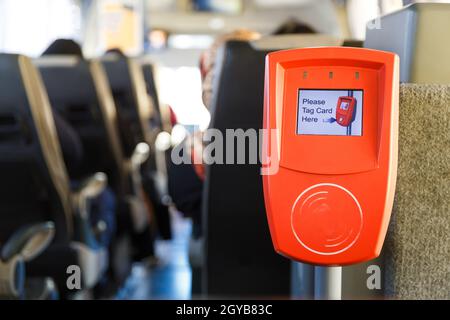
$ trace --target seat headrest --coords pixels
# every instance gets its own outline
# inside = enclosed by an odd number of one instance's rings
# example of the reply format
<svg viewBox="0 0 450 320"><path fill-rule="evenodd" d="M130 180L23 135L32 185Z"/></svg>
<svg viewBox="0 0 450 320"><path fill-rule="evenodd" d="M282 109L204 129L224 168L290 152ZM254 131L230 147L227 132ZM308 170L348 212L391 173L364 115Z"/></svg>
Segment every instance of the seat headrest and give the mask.
<svg viewBox="0 0 450 320"><path fill-rule="evenodd" d="M128 58L124 55L114 52L109 52L102 56L100 60L104 62L116 62L118 61L127 59Z"/></svg>
<svg viewBox="0 0 450 320"><path fill-rule="evenodd" d="M257 50L253 49L248 41L239 41L233 40L226 43L218 53L215 65L215 73L212 86L212 95L210 109L211 116L210 127L219 129L246 128L259 128L262 124L262 115L264 79L264 67L266 51Z"/></svg>
<svg viewBox="0 0 450 320"><path fill-rule="evenodd" d="M82 49L79 43L78 43L71 39L57 39L52 43L51 43L49 47L44 51L43 55L62 54L76 55L80 57L83 57Z"/></svg>
<svg viewBox="0 0 450 320"><path fill-rule="evenodd" d="M72 67L76 65L82 60L79 56L73 55L47 55L42 57L41 57L34 59L33 58L33 63L38 67Z"/></svg>

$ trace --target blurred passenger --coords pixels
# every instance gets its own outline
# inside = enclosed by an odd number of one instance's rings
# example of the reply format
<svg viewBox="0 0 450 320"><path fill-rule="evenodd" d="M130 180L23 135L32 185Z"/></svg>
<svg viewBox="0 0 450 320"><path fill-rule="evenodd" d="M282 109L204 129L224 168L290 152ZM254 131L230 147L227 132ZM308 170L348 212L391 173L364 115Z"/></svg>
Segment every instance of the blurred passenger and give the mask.
<svg viewBox="0 0 450 320"><path fill-rule="evenodd" d="M170 36L169 32L167 30L159 29L153 29L148 32L147 37L148 46L150 50L158 50L156 51L167 49L168 45L169 36Z"/></svg>
<svg viewBox="0 0 450 320"><path fill-rule="evenodd" d="M123 51L119 48L112 48L108 49L105 53L106 55L110 54L117 55L117 56L125 58L126 56Z"/></svg>
<svg viewBox="0 0 450 320"><path fill-rule="evenodd" d="M202 235L202 221L201 217L203 182L205 174L203 164L201 164L202 158L202 150L196 150L192 147L202 145L202 132L198 130L181 142L187 146L184 150L190 150L190 155L193 165L187 164L175 165L169 162L169 193L177 209L186 216L192 218L193 222L193 239L199 239ZM228 41L236 40L247 41L251 41L260 38L260 34L249 30L237 30L237 31L219 36L214 42L210 48L202 54L200 62L200 70L202 78L202 96L204 104L208 109L210 108L213 91L214 74L216 57L220 48Z"/></svg>
<svg viewBox="0 0 450 320"><path fill-rule="evenodd" d="M251 41L259 39L262 36L258 33L250 30L241 29L218 37L214 42L210 48L202 54L200 62L200 70L202 78L202 96L204 105L209 109L211 104L211 100L213 93L213 83L215 64L219 48L223 46L226 42L234 40L241 41Z"/></svg>
<svg viewBox="0 0 450 320"><path fill-rule="evenodd" d="M312 34L317 33L313 28L306 24L297 20L298 19L292 18L291 18L278 27L272 34L275 35L296 34Z"/></svg>
<svg viewBox="0 0 450 320"><path fill-rule="evenodd" d="M43 53L42 55L74 55L83 58L83 55L82 50L79 44L73 40L71 39L58 39L51 43L50 45Z"/></svg>
<svg viewBox="0 0 450 320"><path fill-rule="evenodd" d="M75 186L80 183L79 178L76 174L84 159L84 154L82 142L77 132L70 123L65 120L60 114L56 108L52 108L54 117L55 124L62 151L65 164L67 168L72 185ZM92 226L97 226L101 223L106 225L106 231L101 234L98 240L103 246L108 247L110 244L116 228L116 201L114 193L110 187L106 187L102 194L91 202L91 212L90 217ZM44 51L43 56L50 55L74 55L83 58L82 49L75 41L68 39L57 39Z"/></svg>

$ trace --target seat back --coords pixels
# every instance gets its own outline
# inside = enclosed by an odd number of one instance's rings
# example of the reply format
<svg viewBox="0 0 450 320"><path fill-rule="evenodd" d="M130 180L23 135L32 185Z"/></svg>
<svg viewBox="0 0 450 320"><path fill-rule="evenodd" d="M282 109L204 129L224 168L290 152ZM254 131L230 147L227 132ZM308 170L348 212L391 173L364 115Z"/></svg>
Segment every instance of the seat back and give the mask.
<svg viewBox="0 0 450 320"><path fill-rule="evenodd" d="M205 273L203 287L204 293L211 295L245 295L249 296L272 295L289 295L289 261L275 253L270 237L269 229L266 220L260 166L259 164L231 165L212 164L206 167L203 202L204 230L206 239ZM266 51L255 51L248 42L230 41L225 46L216 65L221 69L217 74L218 81L212 103L210 128L220 130L225 138L226 129L250 129L257 130L262 128L263 114L264 66ZM224 160L227 155L224 149ZM251 149L247 147L247 152Z"/></svg>
<svg viewBox="0 0 450 320"><path fill-rule="evenodd" d="M450 85L431 85L405 84L400 87L399 163L396 194L391 222L383 250L385 254L385 290L387 296L399 299L450 299L450 159Z"/></svg>
<svg viewBox="0 0 450 320"><path fill-rule="evenodd" d="M68 178L60 147L50 104L39 73L28 58L20 55L0 54L0 174L2 178L0 184L0 242L4 241L12 232L24 225L38 222L51 221L55 222L56 234L55 241L61 243L67 243L72 236L73 228L73 221Z"/></svg>
<svg viewBox="0 0 450 320"><path fill-rule="evenodd" d="M154 107L154 115L153 117L154 121L154 125L161 129L163 127L163 123L160 106L158 92L155 81L154 70L154 65L150 62L141 62L142 69L147 90L148 94L150 97Z"/></svg>
<svg viewBox="0 0 450 320"><path fill-rule="evenodd" d="M114 103L105 73L100 62L96 60L86 61L74 56L48 56L35 61L39 68L52 105L73 127L81 138L84 150L84 160L79 171L79 177L85 177L94 172L101 171L107 174L112 187L119 192L124 192L127 184L126 176L125 161L118 132L117 116Z"/></svg>
<svg viewBox="0 0 450 320"><path fill-rule="evenodd" d="M109 54L103 58L102 62L106 72L117 109L120 126L122 144L126 157L130 156L139 142L151 142L150 120L153 115L153 107L147 93L143 72L139 64L129 58L122 56L113 54Z"/></svg>

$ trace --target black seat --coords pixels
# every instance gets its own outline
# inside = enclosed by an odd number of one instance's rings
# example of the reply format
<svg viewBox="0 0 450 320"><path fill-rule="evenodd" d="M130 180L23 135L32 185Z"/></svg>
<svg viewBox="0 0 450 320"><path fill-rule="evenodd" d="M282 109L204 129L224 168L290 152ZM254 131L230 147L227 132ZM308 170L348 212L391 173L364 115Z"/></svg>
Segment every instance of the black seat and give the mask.
<svg viewBox="0 0 450 320"><path fill-rule="evenodd" d="M163 126L163 122L161 113L161 109L159 101L159 97L155 81L154 72L154 67L152 63L146 62L142 62L142 69L147 90L147 92L152 100L154 108L155 113L153 117L153 125L161 129Z"/></svg>
<svg viewBox="0 0 450 320"><path fill-rule="evenodd" d="M76 175L70 176L72 180L84 177L95 171L101 171L107 173L109 185L114 192L117 200L116 221L116 230L110 246L110 259L112 263L109 270L109 283L105 286L105 290L112 290L121 285L131 270L131 262L129 242L134 230L132 210L128 195L132 193L132 185L127 163L122 148L119 135L116 110L105 73L100 62L96 60L85 60L77 56L49 55L34 61L39 68L53 108L74 128L82 143L84 154L81 164ZM127 248L126 252L118 248Z"/></svg>
<svg viewBox="0 0 450 320"><path fill-rule="evenodd" d="M153 113L153 109L146 91L145 83L142 71L136 62L124 56L116 54L108 54L103 59L103 65L109 82L116 106L120 125L120 133L123 147L126 156L130 156L136 145L140 142L152 143L150 132L150 119Z"/></svg>
<svg viewBox="0 0 450 320"><path fill-rule="evenodd" d="M27 225L53 221L55 228L55 237L49 248L38 258L29 264L27 271L30 275L51 277L57 282L59 290L64 294L67 290L66 283L67 267L71 265L79 265L83 271L83 288L95 286L107 265L107 257L104 249L97 244L88 223L87 198L95 196L102 190L101 184L105 181L104 175L98 175L75 191L71 189L62 156L49 101L38 72L29 59L23 56L1 54L0 59L0 171L2 178L0 185L0 242L4 243L15 230Z"/></svg>
<svg viewBox="0 0 450 320"><path fill-rule="evenodd" d="M0 236L8 236L8 232L26 224L45 221L50 216L52 221L56 221L56 240L63 242L70 238L73 230L73 225L70 211L68 181L65 171L65 167L60 158L61 153L56 137L50 136L55 134L51 111L46 109L38 110L41 106L37 100L43 98L37 96L40 92L35 89L33 82L38 75L34 74L27 58L14 55L0 55L0 81L1 85L0 106L1 110L0 121L1 148L2 152L0 169L3 177L12 183L1 183L0 188L2 212L25 212L15 219L4 219L0 225ZM36 112L45 113L39 119L35 119ZM47 146L47 150L41 149Z"/></svg>
<svg viewBox="0 0 450 320"><path fill-rule="evenodd" d="M149 198L153 205L155 214L157 230L160 236L165 239L170 239L172 235L171 230L170 218L167 205L162 200L164 196L158 187L156 182L157 170L155 141L158 134L161 130L161 126L158 123L158 112L154 105L154 101L148 93L143 71L138 62L121 54L114 53L110 53L101 58L106 72L117 109L122 145L126 156L134 149L136 144L140 142L147 142L150 146L150 152L149 159L143 166L141 171L142 181L146 196Z"/></svg>
<svg viewBox="0 0 450 320"><path fill-rule="evenodd" d="M81 139L85 153L84 164L80 170L80 175L84 176L90 172L100 170L106 173L110 179L112 188L115 192L119 204L117 212L117 230L111 255L116 264L112 271L113 278L120 284L124 281L130 270L132 258L141 259L153 254L153 246L151 240L148 209L142 195L142 188L136 178L135 170L139 170L141 163L132 163L142 156L134 154L142 152L138 145L143 139L133 142L132 146L132 152L125 153L120 135L120 127L118 113L104 68L100 60L85 60L75 56L66 56L50 55L35 61L39 66L43 79L53 106L77 132ZM121 258L115 258L116 253L121 252L118 248L131 240L130 254L123 253ZM140 128L139 122L134 119L130 119L132 127Z"/></svg>
<svg viewBox="0 0 450 320"><path fill-rule="evenodd" d="M210 165L206 167L206 177L204 189L204 205L203 209L206 240L205 274L203 288L208 295L245 295L249 296L288 295L290 279L290 261L282 258L274 251L265 214L262 180L259 164ZM254 50L248 42L229 41L220 55L222 60L216 64L222 67L218 74L218 86L214 88L215 92L211 108L211 120L210 127L220 130L225 138L225 129L261 129L263 120L264 65L266 52ZM224 149L224 160L227 155Z"/></svg>
<svg viewBox="0 0 450 320"><path fill-rule="evenodd" d="M125 193L127 189L127 178L124 155L120 143L118 132L117 114L114 103L111 99L111 94L107 84L108 83L100 63L96 61L87 61L74 56L49 56L36 61L49 96L51 104L61 115L77 132L81 139L85 153L83 163L79 168L78 176L82 177L90 174L94 171L102 171L107 174L112 188L120 195Z"/></svg>

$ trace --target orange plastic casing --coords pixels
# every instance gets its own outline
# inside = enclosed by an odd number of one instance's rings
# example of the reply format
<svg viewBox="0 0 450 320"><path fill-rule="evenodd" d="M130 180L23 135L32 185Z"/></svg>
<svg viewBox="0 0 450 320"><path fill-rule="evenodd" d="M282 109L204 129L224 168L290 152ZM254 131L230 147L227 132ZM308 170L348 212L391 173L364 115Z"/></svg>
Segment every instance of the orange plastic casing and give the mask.
<svg viewBox="0 0 450 320"><path fill-rule="evenodd" d="M264 115L264 129L268 129L263 136L263 179L265 203L270 230L275 250L279 253L295 260L318 265L349 265L373 259L379 255L386 235L393 203L397 172L399 60L396 54L368 49L339 47L323 47L288 50L268 54L266 61ZM322 90L363 90L362 136L304 135L296 134L299 89Z"/></svg>

